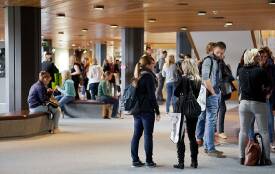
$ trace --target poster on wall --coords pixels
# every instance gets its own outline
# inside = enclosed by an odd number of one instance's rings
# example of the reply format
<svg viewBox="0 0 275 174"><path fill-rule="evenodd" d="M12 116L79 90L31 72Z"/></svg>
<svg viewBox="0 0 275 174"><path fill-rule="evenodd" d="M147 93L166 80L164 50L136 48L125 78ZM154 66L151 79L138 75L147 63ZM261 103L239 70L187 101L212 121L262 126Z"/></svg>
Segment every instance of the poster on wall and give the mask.
<svg viewBox="0 0 275 174"><path fill-rule="evenodd" d="M0 51L0 78L5 78L5 48L1 48Z"/></svg>

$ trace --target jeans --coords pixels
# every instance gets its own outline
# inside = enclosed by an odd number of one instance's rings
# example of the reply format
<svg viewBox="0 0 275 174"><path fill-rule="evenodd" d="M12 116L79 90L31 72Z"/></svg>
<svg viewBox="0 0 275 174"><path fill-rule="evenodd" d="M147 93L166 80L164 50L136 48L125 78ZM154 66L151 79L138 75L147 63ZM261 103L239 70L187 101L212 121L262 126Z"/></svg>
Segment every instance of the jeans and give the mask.
<svg viewBox="0 0 275 174"><path fill-rule="evenodd" d="M198 119L186 119L186 127L189 140L190 144L191 159L193 162L197 162L198 150L198 143L197 145L195 134L197 122ZM181 138L177 144L178 164L184 164L185 152L184 133L182 136L180 135ZM183 121L183 117L181 120L181 128L182 130ZM182 132L181 129L180 132Z"/></svg>
<svg viewBox="0 0 275 174"><path fill-rule="evenodd" d="M206 102L206 121L205 125L204 142L204 148L208 150L208 152L212 152L216 150L215 148L214 141L215 140L214 136L215 132L217 115L219 106L220 94L216 94L218 95L207 97Z"/></svg>
<svg viewBox="0 0 275 174"><path fill-rule="evenodd" d="M98 89L99 83L91 83L89 86L89 88L91 92L91 98L92 100L96 100L96 96L98 95Z"/></svg>
<svg viewBox="0 0 275 174"><path fill-rule="evenodd" d="M219 125L218 123L219 126L218 127L218 133L224 133L224 122L226 111L227 110L225 100L223 96L221 96L220 104L219 106L218 121Z"/></svg>
<svg viewBox="0 0 275 174"><path fill-rule="evenodd" d="M113 105L112 110L112 117L115 118L117 116L119 104L119 100L112 97L106 96L101 96L100 98L99 96L99 101L104 102L104 103Z"/></svg>
<svg viewBox="0 0 275 174"><path fill-rule="evenodd" d="M205 129L206 115L206 111L202 111L199 117L198 118L198 119L196 127L196 138L202 140L204 136Z"/></svg>
<svg viewBox="0 0 275 174"><path fill-rule="evenodd" d="M144 131L144 147L146 154L146 162L152 162L153 160L152 155L153 157L153 133L154 127L155 117L154 113L141 113L143 114L135 115L134 118L134 132L131 143L131 154L133 162L137 162L140 160L138 155L139 143L141 137Z"/></svg>
<svg viewBox="0 0 275 174"><path fill-rule="evenodd" d="M263 144L266 158L270 160L270 144L268 130L268 108L266 104L267 103L264 103L253 101L242 100L239 107L240 122L239 143L240 154L240 158L244 158L245 156L245 151L247 136L248 132L251 127L251 123L253 120L253 118L255 118L259 129L259 132L262 136L263 140Z"/></svg>
<svg viewBox="0 0 275 174"><path fill-rule="evenodd" d="M171 83L167 83L166 86L167 93L166 108L166 112L169 113L171 103L172 101L172 106L174 106L175 102L174 92L176 87L176 86L175 82L169 82Z"/></svg>
<svg viewBox="0 0 275 174"><path fill-rule="evenodd" d="M59 109L58 108L54 108L50 106L51 107L45 106L41 106L43 105L39 106L35 108L30 108L29 111L30 109L30 113L45 112L50 113L54 116L53 117L52 119L54 120L54 129L57 129L58 127L59 119L61 114Z"/></svg>
<svg viewBox="0 0 275 174"><path fill-rule="evenodd" d="M165 78L165 76L164 78L160 72L157 76L158 76L158 85L156 94L157 98L158 101L162 101L163 99L163 95L162 91L164 86Z"/></svg>
<svg viewBox="0 0 275 174"><path fill-rule="evenodd" d="M86 94L87 99L91 99L90 93L87 89L89 80L86 76L85 80L84 78L83 81L82 91L81 92L83 96Z"/></svg>
<svg viewBox="0 0 275 174"><path fill-rule="evenodd" d="M64 107L66 103L67 104L74 101L75 99L75 97L71 96L64 96L60 95L55 97L59 102L59 105L62 111L64 111Z"/></svg>

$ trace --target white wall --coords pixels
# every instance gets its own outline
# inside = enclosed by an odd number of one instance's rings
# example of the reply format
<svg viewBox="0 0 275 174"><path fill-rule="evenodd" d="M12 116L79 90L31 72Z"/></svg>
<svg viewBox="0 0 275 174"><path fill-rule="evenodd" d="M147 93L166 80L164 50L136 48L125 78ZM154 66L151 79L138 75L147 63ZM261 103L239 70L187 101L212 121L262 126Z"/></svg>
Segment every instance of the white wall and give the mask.
<svg viewBox="0 0 275 174"><path fill-rule="evenodd" d="M7 94L6 87L6 78L0 78L0 113L8 112L7 99L6 92ZM5 42L0 42L0 48L4 48L5 46ZM5 58L6 60L7 62L7 57Z"/></svg>
<svg viewBox="0 0 275 174"><path fill-rule="evenodd" d="M57 48L55 50L55 63L60 72L64 71L65 70L69 70L69 49Z"/></svg>
<svg viewBox="0 0 275 174"><path fill-rule="evenodd" d="M253 48L253 43L250 31L217 31L213 32L191 32L191 35L198 51L201 59L205 57L206 53L205 49L208 42L214 41L212 42L222 41L226 43L227 47L225 55L225 62L230 64L231 67L233 72L233 75L236 75L236 70L242 54L245 49L249 48Z"/></svg>

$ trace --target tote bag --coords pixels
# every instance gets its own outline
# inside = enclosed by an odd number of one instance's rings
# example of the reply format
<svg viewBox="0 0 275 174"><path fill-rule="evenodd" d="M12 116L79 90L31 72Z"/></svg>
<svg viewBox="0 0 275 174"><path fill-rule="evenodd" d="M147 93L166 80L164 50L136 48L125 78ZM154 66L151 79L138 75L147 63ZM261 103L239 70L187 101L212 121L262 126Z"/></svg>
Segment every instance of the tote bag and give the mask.
<svg viewBox="0 0 275 174"><path fill-rule="evenodd" d="M181 117L181 113L169 113L169 116L171 120L171 126L172 126L170 135L170 139L172 142L176 144L176 142L177 144L180 138L179 135L180 137L180 129ZM184 128L183 129L184 131Z"/></svg>

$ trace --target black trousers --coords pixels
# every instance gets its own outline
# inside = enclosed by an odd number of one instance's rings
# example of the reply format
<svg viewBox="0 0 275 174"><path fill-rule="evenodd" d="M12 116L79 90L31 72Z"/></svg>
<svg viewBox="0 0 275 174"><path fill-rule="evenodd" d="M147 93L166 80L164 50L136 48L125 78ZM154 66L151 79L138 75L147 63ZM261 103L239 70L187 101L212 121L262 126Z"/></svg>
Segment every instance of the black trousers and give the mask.
<svg viewBox="0 0 275 174"><path fill-rule="evenodd" d="M224 125L225 115L227 110L224 96L221 96L220 105L219 105L218 120L218 126L219 124L218 129L218 133L224 133Z"/></svg>
<svg viewBox="0 0 275 174"><path fill-rule="evenodd" d="M198 119L197 118L195 119L186 119L186 128L190 144L191 158L192 161L197 161L198 153L198 144L197 144L195 135L196 127ZM178 164L184 164L185 152L185 146L184 137L185 131L183 131L183 135L180 135L181 138L177 144ZM183 120L183 115L181 121L180 127L181 125L181 129L180 132L182 132Z"/></svg>

